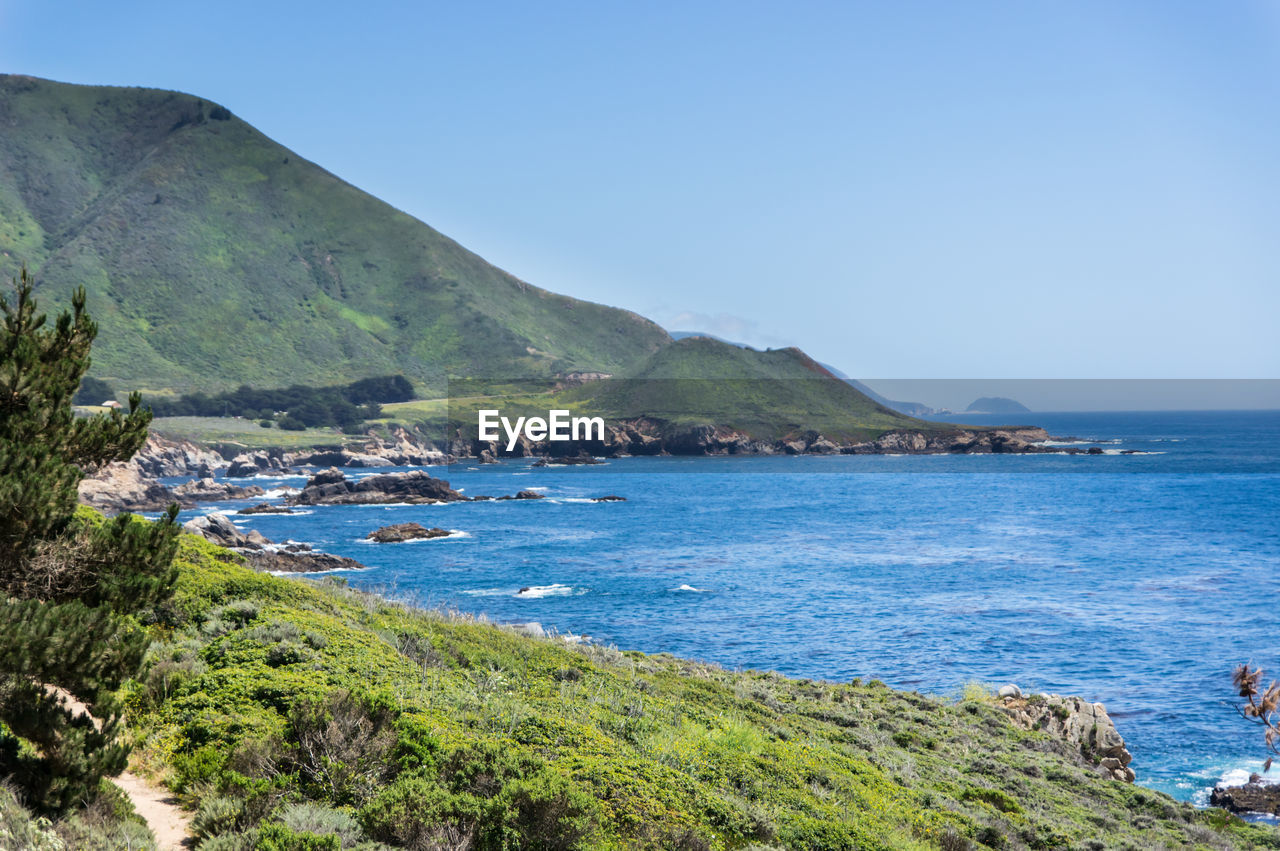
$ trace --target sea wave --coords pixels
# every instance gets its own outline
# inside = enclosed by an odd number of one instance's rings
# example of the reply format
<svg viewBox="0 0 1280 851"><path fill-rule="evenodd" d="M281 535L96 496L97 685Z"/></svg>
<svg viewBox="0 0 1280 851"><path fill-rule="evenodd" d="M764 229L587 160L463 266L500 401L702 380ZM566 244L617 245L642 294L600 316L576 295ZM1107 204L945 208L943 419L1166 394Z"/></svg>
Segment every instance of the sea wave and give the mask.
<svg viewBox="0 0 1280 851"><path fill-rule="evenodd" d="M270 489L255 499L273 499L282 498L289 495L301 493L299 489L286 486L282 487Z"/></svg>
<svg viewBox="0 0 1280 851"><path fill-rule="evenodd" d="M670 590L674 592L690 592L705 593L708 589L703 589L692 586L688 584L681 584L681 585Z"/></svg>
<svg viewBox="0 0 1280 851"><path fill-rule="evenodd" d="M538 599L551 596L568 596L578 593L572 586L556 583L544 586L531 586L520 589L515 595L518 599Z"/></svg>

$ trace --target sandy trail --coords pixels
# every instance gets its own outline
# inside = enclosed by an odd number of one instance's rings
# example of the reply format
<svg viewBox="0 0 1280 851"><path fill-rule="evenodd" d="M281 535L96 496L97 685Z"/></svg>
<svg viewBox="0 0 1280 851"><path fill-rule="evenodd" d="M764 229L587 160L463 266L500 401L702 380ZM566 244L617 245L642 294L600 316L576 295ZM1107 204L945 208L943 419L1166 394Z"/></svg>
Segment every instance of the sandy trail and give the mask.
<svg viewBox="0 0 1280 851"><path fill-rule="evenodd" d="M159 851L181 851L189 847L190 833L190 814L181 809L171 794L166 790L126 770L119 776L111 779L129 798L138 814L143 818L155 837ZM48 691L58 695L71 710L73 714L91 716L85 704L63 689L46 685ZM95 726L100 726L100 721L93 719Z"/></svg>
<svg viewBox="0 0 1280 851"><path fill-rule="evenodd" d="M180 808L171 794L166 790L152 784L131 772L126 771L112 780L130 799L139 815L144 819L154 835L159 851L179 851L188 847L187 842L190 836L190 815Z"/></svg>

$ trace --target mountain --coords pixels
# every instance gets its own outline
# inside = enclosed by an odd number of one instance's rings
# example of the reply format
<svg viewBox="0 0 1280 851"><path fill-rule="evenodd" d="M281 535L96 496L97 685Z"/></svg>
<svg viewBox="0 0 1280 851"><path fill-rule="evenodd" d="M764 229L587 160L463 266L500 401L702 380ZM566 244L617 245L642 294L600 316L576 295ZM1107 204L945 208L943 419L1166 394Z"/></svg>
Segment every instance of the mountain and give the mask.
<svg viewBox="0 0 1280 851"><path fill-rule="evenodd" d="M760 352L704 336L689 336L661 348L628 377L588 383L561 395L561 399L610 418L652 417L683 425L726 425L762 439L776 439L799 431L814 430L834 439L864 439L895 428L937 428L887 408L833 375L829 370L794 347Z"/></svg>
<svg viewBox="0 0 1280 851"><path fill-rule="evenodd" d="M70 85L21 76L0 76L0 275L13 276L24 262L35 274L42 307L52 312L81 284L88 290L88 309L100 325L92 374L123 387L157 390L217 389L237 385L335 384L375 374L402 373L437 388L445 375L548 376L574 371L616 373L639 363L671 339L659 326L633 313L553 294L506 273L429 227L296 155L214 103L171 91Z"/></svg>
<svg viewBox="0 0 1280 851"><path fill-rule="evenodd" d="M736 341L728 340L713 334L698 331L678 330L667 331L673 340L679 340L691 337L704 337L731 345L740 348L755 350L755 347L748 344Z"/></svg>
<svg viewBox="0 0 1280 851"><path fill-rule="evenodd" d="M1003 397L981 397L969 405L964 413L987 413L1000 414L1029 413L1030 409L1015 400Z"/></svg>

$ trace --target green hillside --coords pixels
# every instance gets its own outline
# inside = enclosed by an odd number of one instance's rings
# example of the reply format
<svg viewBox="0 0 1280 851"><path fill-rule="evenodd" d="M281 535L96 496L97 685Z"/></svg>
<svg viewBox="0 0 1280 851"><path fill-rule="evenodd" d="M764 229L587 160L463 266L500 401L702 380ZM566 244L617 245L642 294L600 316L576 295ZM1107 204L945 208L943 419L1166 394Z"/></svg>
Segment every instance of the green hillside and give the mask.
<svg viewBox="0 0 1280 851"><path fill-rule="evenodd" d="M253 573L235 555L184 536L177 593L152 629L154 668L125 692L130 724L142 743L138 757L197 811L194 826L208 848L314 848L356 847L362 839L408 848L712 849L1209 848L1277 847L1275 829L1248 825L1220 810L1199 811L1152 790L1101 778L1079 752L1041 732L1021 730L977 687L955 701L891 690L881 683L799 681L756 671L733 672L699 662L525 634L459 616L417 610L345 588L341 580L297 581Z"/></svg>
<svg viewBox="0 0 1280 851"><path fill-rule="evenodd" d="M799 350L791 348L758 352L705 337L687 337L660 349L628 377L585 384L560 395L575 408L611 418L650 417L681 425L725 425L764 439L775 439L806 430L818 431L832 438L865 439L896 428L936 429L939 425L906 417L879 404L841 380Z"/></svg>
<svg viewBox="0 0 1280 851"><path fill-rule="evenodd" d="M44 307L62 305L77 284L89 289L88 308L100 326L92 374L146 390L212 389L245 383L260 387L341 382L375 374L404 373L423 386L440 387L443 375L540 376L572 371L618 372L634 365L670 339L660 327L633 313L556 295L504 273L428 226L346 183L269 139L222 107L185 94L149 89L77 86L18 76L0 76L0 274L10 278L24 262L34 271Z"/></svg>

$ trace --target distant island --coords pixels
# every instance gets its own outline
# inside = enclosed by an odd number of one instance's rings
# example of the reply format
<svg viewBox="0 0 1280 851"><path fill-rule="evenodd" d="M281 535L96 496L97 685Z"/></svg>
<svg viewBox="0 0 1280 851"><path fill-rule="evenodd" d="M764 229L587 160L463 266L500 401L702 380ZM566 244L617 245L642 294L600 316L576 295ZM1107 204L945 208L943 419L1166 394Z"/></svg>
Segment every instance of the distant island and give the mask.
<svg viewBox="0 0 1280 851"><path fill-rule="evenodd" d="M980 397L970 404L963 413L987 413L1000 414L1029 413L1030 409L1016 400L1004 397Z"/></svg>

